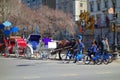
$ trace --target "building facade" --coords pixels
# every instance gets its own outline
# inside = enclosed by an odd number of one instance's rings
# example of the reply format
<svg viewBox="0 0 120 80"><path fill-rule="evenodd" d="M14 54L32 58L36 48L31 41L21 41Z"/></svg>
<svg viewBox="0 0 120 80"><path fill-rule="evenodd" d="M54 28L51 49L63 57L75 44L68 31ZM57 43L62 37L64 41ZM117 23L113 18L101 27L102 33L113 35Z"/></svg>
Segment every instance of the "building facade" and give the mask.
<svg viewBox="0 0 120 80"><path fill-rule="evenodd" d="M34 9L35 8L40 8L42 5L42 0L22 0L22 4L23 3L27 4L27 6Z"/></svg>
<svg viewBox="0 0 120 80"><path fill-rule="evenodd" d="M94 33L96 38L99 34L101 37L107 37L109 39L109 43L112 45L114 42L114 31L111 31L112 26L113 22L113 20L116 25L120 23L120 19L115 15L118 14L120 11L120 4L119 6L120 0L88 0L88 11L89 11L91 16L94 16L95 20L95 26L96 24L95 28L95 32ZM117 35L117 39L118 45L120 45L120 41L119 34L120 34L118 31ZM114 26L118 29L119 29L119 26Z"/></svg>
<svg viewBox="0 0 120 80"><path fill-rule="evenodd" d="M70 13L73 17L74 21L78 21L79 20L79 16L81 12L86 11L87 11L87 0L56 0L56 8L57 10L61 10L67 13Z"/></svg>
<svg viewBox="0 0 120 80"><path fill-rule="evenodd" d="M88 11L89 11L91 16L94 16L96 23L99 27L104 26L108 26L106 25L107 21L107 17L110 21L111 20L113 19L113 15L108 13L108 9L111 8L112 8L113 5L111 0L88 0Z"/></svg>
<svg viewBox="0 0 120 80"><path fill-rule="evenodd" d="M42 4L49 7L53 9L56 9L56 0L42 0Z"/></svg>
<svg viewBox="0 0 120 80"><path fill-rule="evenodd" d="M28 7L33 8L33 9L37 7L38 8L39 8L43 5L47 6L51 8L56 9L56 0L22 0L22 3L26 3Z"/></svg>

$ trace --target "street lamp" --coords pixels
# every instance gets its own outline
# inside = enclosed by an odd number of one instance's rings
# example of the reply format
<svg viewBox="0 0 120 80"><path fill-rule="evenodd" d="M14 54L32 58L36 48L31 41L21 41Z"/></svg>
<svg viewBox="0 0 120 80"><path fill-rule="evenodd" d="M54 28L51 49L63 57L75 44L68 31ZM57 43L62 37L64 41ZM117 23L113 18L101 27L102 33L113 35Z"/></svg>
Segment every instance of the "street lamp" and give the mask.
<svg viewBox="0 0 120 80"><path fill-rule="evenodd" d="M83 36L85 25L85 21L86 20L82 19L80 24L82 28L82 36Z"/></svg>
<svg viewBox="0 0 120 80"><path fill-rule="evenodd" d="M114 30L114 47L113 51L116 52L117 52L117 36L116 23L116 12L115 14L116 10L115 12L116 4L116 0L112 0L114 13L113 12L114 20L113 18L114 22L113 20Z"/></svg>

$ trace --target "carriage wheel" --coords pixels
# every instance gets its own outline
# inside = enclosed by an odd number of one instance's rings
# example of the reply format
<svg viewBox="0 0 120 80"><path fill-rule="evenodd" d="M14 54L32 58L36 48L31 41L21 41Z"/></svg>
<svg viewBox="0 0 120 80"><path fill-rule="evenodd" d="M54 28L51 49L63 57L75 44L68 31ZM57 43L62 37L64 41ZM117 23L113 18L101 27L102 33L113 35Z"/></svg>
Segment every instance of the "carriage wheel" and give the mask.
<svg viewBox="0 0 120 80"><path fill-rule="evenodd" d="M48 59L49 58L48 53L46 50L41 50L43 49L39 50L39 54L41 55L39 55L41 59Z"/></svg>
<svg viewBox="0 0 120 80"><path fill-rule="evenodd" d="M66 58L66 54L61 54L62 61L63 60L67 59Z"/></svg>
<svg viewBox="0 0 120 80"><path fill-rule="evenodd" d="M19 52L18 48L16 48L15 52L15 56L17 59L20 55L19 56Z"/></svg>
<svg viewBox="0 0 120 80"><path fill-rule="evenodd" d="M52 60L56 59L57 55L57 53L52 51L52 49L49 54L49 59L54 59Z"/></svg>
<svg viewBox="0 0 120 80"><path fill-rule="evenodd" d="M5 55L5 57L9 57L10 55L8 48L6 46L5 51L4 57Z"/></svg>
<svg viewBox="0 0 120 80"><path fill-rule="evenodd" d="M17 46L15 46L15 56L17 59L20 55L19 54L19 50Z"/></svg>
<svg viewBox="0 0 120 80"><path fill-rule="evenodd" d="M25 54L26 59L27 58L31 58L32 53L30 48L28 47L26 47Z"/></svg>

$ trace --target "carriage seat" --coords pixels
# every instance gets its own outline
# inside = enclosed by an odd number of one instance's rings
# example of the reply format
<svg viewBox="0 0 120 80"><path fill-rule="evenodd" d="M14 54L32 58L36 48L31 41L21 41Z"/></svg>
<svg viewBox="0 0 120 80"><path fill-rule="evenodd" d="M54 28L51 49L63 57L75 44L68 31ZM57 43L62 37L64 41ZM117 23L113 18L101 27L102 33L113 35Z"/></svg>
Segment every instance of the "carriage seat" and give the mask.
<svg viewBox="0 0 120 80"><path fill-rule="evenodd" d="M32 42L28 42L32 45L33 50L36 50L39 43L38 41L30 41Z"/></svg>

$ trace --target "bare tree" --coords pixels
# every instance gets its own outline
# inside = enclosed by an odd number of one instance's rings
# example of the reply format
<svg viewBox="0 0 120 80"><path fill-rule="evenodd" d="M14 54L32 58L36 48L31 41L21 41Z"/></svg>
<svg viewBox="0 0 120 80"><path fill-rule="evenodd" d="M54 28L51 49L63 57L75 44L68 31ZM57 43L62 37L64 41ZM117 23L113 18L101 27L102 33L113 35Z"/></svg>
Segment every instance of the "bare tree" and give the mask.
<svg viewBox="0 0 120 80"><path fill-rule="evenodd" d="M29 32L31 32L35 31L36 26L38 26L38 29L40 30L38 30L40 34L45 35L47 32L47 36L55 36L55 34L59 33L64 30L70 33L70 35L74 35L75 31L74 33L75 29L74 31L76 25L74 21L73 20L71 15L67 13L62 12L64 11L54 10L46 6L42 6L41 8L34 10L28 7L24 4L18 4L22 7L18 8L16 8L16 12L19 11L21 11L18 14L14 13L11 12L11 13L8 18L13 24L19 27L22 32L24 30L21 30L25 27L27 27Z"/></svg>
<svg viewBox="0 0 120 80"><path fill-rule="evenodd" d="M55 34L58 30L58 32L62 30L66 30L67 31L72 35L74 35L74 30L76 25L75 24L75 23L72 18L70 14L67 14L62 11L56 10L51 9L45 6L44 6L39 10L40 12L39 13L44 17L45 21L41 23L45 25L43 26L47 28L46 29L52 30L49 32L54 32Z"/></svg>

